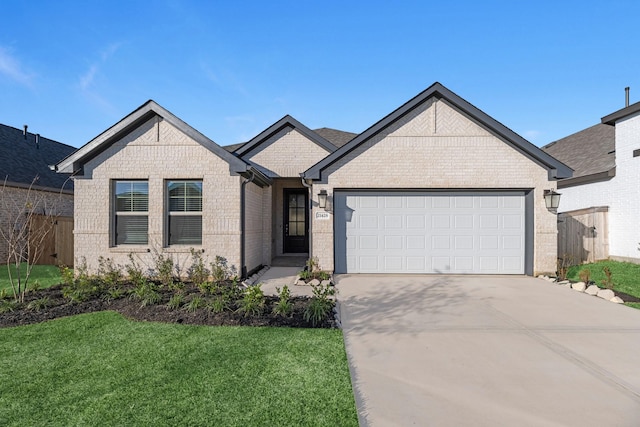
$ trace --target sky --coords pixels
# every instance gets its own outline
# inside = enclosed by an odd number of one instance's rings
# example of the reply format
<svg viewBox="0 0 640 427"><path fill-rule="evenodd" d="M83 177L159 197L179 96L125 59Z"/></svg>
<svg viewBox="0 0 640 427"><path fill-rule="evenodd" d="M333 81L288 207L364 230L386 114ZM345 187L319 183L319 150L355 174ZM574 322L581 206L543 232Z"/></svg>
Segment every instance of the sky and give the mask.
<svg viewBox="0 0 640 427"><path fill-rule="evenodd" d="M640 1L555 0L551 1L347 1L278 1L162 1L80 1L0 0L3 24L0 28L0 123L18 128L27 123L29 131L79 148L151 98L221 146L247 141L288 113L312 129L326 127L360 133L437 81L539 147L598 123L602 117L624 107L624 88L629 85L631 104L640 100Z"/></svg>

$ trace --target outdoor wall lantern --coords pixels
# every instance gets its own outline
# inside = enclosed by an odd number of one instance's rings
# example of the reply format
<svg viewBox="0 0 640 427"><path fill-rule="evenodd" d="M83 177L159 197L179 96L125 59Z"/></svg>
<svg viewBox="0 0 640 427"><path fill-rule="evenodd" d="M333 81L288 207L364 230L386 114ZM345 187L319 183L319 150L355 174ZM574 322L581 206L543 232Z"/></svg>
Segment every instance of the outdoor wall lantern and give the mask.
<svg viewBox="0 0 640 427"><path fill-rule="evenodd" d="M318 204L320 208L324 209L326 208L327 196L327 191L323 189L318 193Z"/></svg>
<svg viewBox="0 0 640 427"><path fill-rule="evenodd" d="M549 211L556 213L559 206L560 198L561 194L552 189L544 191L544 196L546 207Z"/></svg>

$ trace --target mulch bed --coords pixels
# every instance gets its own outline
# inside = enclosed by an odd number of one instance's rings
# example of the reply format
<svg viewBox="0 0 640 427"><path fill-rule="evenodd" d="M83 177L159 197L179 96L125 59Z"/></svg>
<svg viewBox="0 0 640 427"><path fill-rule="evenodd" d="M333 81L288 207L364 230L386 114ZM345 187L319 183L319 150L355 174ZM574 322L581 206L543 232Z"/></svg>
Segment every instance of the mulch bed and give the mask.
<svg viewBox="0 0 640 427"><path fill-rule="evenodd" d="M292 313L286 317L272 313L274 305L279 299L273 296L265 296L265 306L261 315L247 315L234 309L220 313L214 313L206 308L200 308L193 312L189 312L185 308L171 309L167 307L167 302L174 293L169 291L161 291L162 299L160 303L155 305L141 306L141 302L127 295L121 298L109 301L101 298L93 298L86 301L74 303L63 297L61 284L50 288L27 292L25 299L25 303L11 312L0 314L0 327L10 327L38 323L58 318L86 313L110 310L118 312L130 320L184 324L218 326L222 325L245 326L258 326L312 328L336 328L336 322L332 311L329 317L322 322L314 325L304 319L303 314L310 300L308 297L292 297L290 300L293 306ZM48 301L47 308L39 310L27 308L29 302L47 297ZM186 300L199 294L198 288L188 284L184 291Z"/></svg>

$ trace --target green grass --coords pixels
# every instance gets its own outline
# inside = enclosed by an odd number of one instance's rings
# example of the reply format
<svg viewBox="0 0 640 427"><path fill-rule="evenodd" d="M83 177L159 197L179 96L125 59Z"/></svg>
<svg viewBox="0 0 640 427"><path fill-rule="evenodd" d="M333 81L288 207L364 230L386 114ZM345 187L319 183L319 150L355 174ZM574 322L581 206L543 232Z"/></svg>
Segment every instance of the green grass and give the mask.
<svg viewBox="0 0 640 427"><path fill-rule="evenodd" d="M61 283L61 278L59 270L57 266L45 265L34 265L29 278L29 284L33 284L37 280L41 288L46 288ZM7 289L7 293L11 291L11 285L9 281L8 273L6 264L2 264L0 267L0 289ZM21 277L24 277L26 268L26 264L22 263L21 266Z"/></svg>
<svg viewBox="0 0 640 427"><path fill-rule="evenodd" d="M128 321L117 313L102 312L75 316L38 324L0 330L0 351L3 361L0 375L0 426L83 426L87 425L150 426L357 426L358 422L341 331L326 329L311 329L191 326Z"/></svg>
<svg viewBox="0 0 640 427"><path fill-rule="evenodd" d="M640 264L635 264L626 262L608 261L600 261L600 262L575 266L569 268L567 278L575 281L580 280L580 271L587 269L590 271L590 280L595 282L599 287L604 287L602 282L607 278L603 271L603 267L608 267L612 274L613 290L621 292L640 298Z"/></svg>

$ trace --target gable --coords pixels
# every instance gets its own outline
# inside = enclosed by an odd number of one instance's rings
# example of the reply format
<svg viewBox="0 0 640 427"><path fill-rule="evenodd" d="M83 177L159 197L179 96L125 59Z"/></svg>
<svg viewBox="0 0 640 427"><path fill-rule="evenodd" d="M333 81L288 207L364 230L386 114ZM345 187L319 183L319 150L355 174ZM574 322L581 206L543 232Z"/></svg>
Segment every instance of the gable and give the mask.
<svg viewBox="0 0 640 427"><path fill-rule="evenodd" d="M252 150L243 155L243 159L256 164L271 177L299 177L301 173L325 157L331 152L315 143L296 129L291 127L285 127Z"/></svg>
<svg viewBox="0 0 640 427"><path fill-rule="evenodd" d="M139 141L154 141L159 144L164 141L173 147L177 147L186 142L199 144L203 148L228 164L230 174L246 174L255 178L255 182L265 186L271 181L261 173L242 160L230 153L153 101L149 100L113 126L102 133L56 165L56 171L62 173L82 174L86 164L97 158L116 143L122 143L127 140L137 140L140 133L147 135ZM97 165L94 160L92 168ZM172 156L170 151L165 155ZM162 125L170 123L170 127Z"/></svg>
<svg viewBox="0 0 640 427"><path fill-rule="evenodd" d="M337 168L332 165L342 164L347 158L354 158L353 153L362 153L364 148L369 147L387 136L418 136L437 135L443 137L483 137L492 136L531 161L546 169L550 179L561 178L571 176L571 169L481 111L440 84L436 83L381 120L339 149L304 172L305 179L317 180L326 179L326 175ZM410 166L412 159L411 150L405 152L405 168ZM465 144L471 141L458 140L456 144Z"/></svg>

